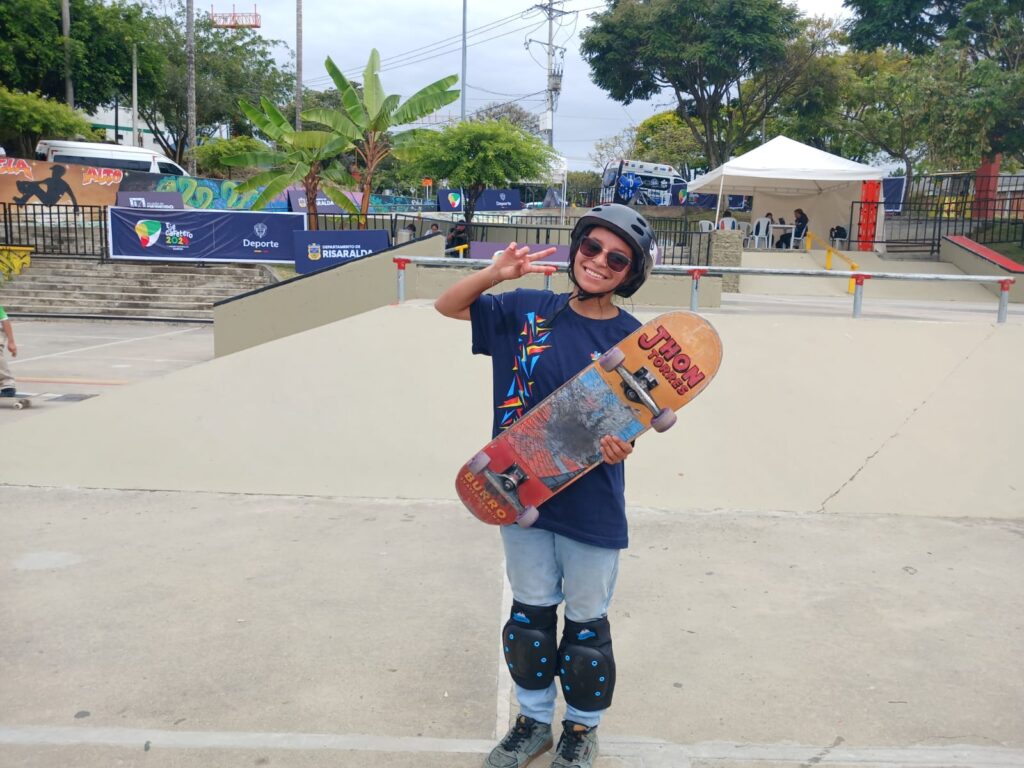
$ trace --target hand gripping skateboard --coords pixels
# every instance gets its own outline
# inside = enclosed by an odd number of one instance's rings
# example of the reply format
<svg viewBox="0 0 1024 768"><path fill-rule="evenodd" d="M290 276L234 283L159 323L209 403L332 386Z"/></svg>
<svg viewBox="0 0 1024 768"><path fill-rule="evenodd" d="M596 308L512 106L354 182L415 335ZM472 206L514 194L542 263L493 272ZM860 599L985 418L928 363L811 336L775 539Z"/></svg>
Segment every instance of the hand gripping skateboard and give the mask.
<svg viewBox="0 0 1024 768"><path fill-rule="evenodd" d="M539 516L538 507L602 462L600 439L608 433L630 442L648 430L664 431L675 424L677 411L700 393L717 373L722 357L721 341L715 329L698 314L679 310L661 315L630 334L546 398L464 464L456 478L456 491L467 508L484 523L532 525Z"/></svg>

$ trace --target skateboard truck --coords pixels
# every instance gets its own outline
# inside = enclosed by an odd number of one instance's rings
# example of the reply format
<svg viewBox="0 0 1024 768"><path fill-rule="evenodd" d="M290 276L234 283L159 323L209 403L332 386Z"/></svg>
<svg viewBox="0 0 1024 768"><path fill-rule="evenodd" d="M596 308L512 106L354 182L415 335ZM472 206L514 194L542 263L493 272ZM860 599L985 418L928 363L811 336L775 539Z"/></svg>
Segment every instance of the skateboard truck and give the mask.
<svg viewBox="0 0 1024 768"><path fill-rule="evenodd" d="M652 415L651 427L658 432L662 432L670 428L676 421L675 412L668 408L661 408L649 393L658 383L646 368L642 367L634 374L624 367L625 354L616 346L601 355L598 362L601 368L607 372L616 371L623 380L622 385L627 398L633 402L644 404Z"/></svg>
<svg viewBox="0 0 1024 768"><path fill-rule="evenodd" d="M640 369L633 373L632 377L635 382L635 385L624 380L622 384L623 389L626 396L630 401L637 403L643 402L643 393L644 394L648 393L658 385L657 381L649 371L645 367L641 367ZM651 404L645 402L644 403L649 409L653 403L654 405L652 412L655 416L659 411L653 398L648 398Z"/></svg>
<svg viewBox="0 0 1024 768"><path fill-rule="evenodd" d="M517 488L528 478L518 465L513 464L503 473L493 473L495 477L501 484L504 490L510 493L514 493Z"/></svg>
<svg viewBox="0 0 1024 768"><path fill-rule="evenodd" d="M516 522L522 527L529 527L538 519L539 513L536 507L532 505L524 506L518 497L517 488L529 478L518 465L514 463L503 472L499 473L488 468L491 458L486 452L479 452L468 462L467 467L472 473L482 475L501 497L517 511Z"/></svg>

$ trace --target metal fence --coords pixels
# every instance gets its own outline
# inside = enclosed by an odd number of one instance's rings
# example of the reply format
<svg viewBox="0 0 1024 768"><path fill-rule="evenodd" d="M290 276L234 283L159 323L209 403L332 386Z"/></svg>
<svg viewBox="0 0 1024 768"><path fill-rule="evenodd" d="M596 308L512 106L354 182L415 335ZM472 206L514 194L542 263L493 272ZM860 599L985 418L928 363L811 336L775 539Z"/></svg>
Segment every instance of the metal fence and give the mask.
<svg viewBox="0 0 1024 768"><path fill-rule="evenodd" d="M999 210L962 197L903 203L899 212L885 211L882 241L890 252L912 251L925 252L933 256L938 254L942 238L949 235L963 235L983 244L1024 243L1024 213L1007 209ZM862 242L874 247L875 239L865 240L860 237L858 224L864 214L879 216L884 203L856 201L852 206L849 228L850 248L856 249Z"/></svg>
<svg viewBox="0 0 1024 768"><path fill-rule="evenodd" d="M510 242L538 245L570 245L574 219L585 211L576 208L572 214L567 214L565 225L559 215L534 216L530 215L514 216L502 214L485 215L469 224L469 237L471 241ZM688 218L648 217L662 252L662 264L701 266L710 263L711 233L698 231L696 221ZM449 219L423 217L406 213L360 215L352 214L317 214L318 228L326 230L355 229L361 227L386 230L394 242L399 231L410 224L415 227L417 236L427 235L431 223L439 223L442 234L446 235L453 224Z"/></svg>
<svg viewBox="0 0 1024 768"><path fill-rule="evenodd" d="M3 244L32 247L36 256L59 256L67 258L105 259L108 249L107 224L107 210L105 206L53 206L31 205L20 206L12 203L0 203L0 215Z"/></svg>
<svg viewBox="0 0 1024 768"><path fill-rule="evenodd" d="M0 236L3 244L33 247L35 255L104 260L108 256L107 208L103 206L48 206L0 203ZM517 242L536 244L569 245L575 219L587 209L570 209L563 224L561 215L522 216L488 215L470 225L470 239L482 241ZM711 233L698 231L695 218L648 217L662 251L662 264L706 266L710 261ZM451 224L450 220L409 213L381 214L317 214L316 223L320 230L337 230L365 228L386 230L393 242L402 228L412 224L418 236L427 235L431 223L439 223L442 234L446 234Z"/></svg>

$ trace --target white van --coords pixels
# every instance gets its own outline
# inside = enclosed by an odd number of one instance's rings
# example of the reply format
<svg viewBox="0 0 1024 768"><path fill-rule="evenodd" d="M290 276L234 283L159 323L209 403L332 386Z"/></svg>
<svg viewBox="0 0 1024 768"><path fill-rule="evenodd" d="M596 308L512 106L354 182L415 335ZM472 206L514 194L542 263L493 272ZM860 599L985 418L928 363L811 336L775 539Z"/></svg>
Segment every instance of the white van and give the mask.
<svg viewBox="0 0 1024 768"><path fill-rule="evenodd" d="M43 161L164 174L188 176L189 174L178 164L161 154L149 149L114 144L63 140L40 140L36 147L36 158Z"/></svg>

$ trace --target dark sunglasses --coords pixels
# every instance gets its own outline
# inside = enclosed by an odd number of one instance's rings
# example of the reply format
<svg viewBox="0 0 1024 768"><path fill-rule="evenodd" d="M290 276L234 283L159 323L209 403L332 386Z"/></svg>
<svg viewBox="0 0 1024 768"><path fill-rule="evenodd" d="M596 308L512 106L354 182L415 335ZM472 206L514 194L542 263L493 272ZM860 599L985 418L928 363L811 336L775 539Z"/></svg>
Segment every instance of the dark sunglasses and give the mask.
<svg viewBox="0 0 1024 768"><path fill-rule="evenodd" d="M617 273L622 272L628 268L632 262L631 257L618 251L610 250L605 249L601 242L591 237L584 237L581 241L578 251L586 258L596 258L602 253L606 253L606 263L611 270Z"/></svg>

